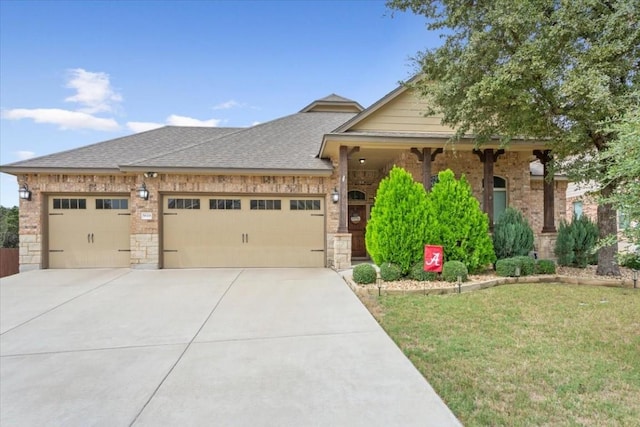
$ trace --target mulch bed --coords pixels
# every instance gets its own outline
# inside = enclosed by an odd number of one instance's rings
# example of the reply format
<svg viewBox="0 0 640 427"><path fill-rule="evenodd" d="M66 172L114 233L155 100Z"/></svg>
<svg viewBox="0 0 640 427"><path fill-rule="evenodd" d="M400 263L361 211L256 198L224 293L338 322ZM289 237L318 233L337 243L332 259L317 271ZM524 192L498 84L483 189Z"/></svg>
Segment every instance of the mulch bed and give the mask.
<svg viewBox="0 0 640 427"><path fill-rule="evenodd" d="M430 294L453 293L459 290L464 291L474 290L509 283L523 283L556 282L591 285L633 287L633 273L631 269L625 268L620 268L621 276L602 276L596 275L596 266L589 266L585 268L557 267L556 275L538 275L515 278L498 277L492 269L482 274L469 275L468 281L463 283L460 290L458 284L444 281L426 281L404 280L389 282L382 281L378 284L362 285L354 283L350 274L344 274L344 278L355 292L377 292L389 294L394 293L421 293Z"/></svg>

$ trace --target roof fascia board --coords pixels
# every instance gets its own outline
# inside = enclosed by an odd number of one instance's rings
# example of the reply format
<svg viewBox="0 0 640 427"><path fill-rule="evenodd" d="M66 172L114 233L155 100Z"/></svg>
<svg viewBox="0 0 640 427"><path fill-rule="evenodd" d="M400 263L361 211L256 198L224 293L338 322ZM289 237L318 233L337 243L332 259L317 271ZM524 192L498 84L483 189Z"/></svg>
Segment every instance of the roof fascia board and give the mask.
<svg viewBox="0 0 640 427"><path fill-rule="evenodd" d="M120 169L108 168L66 168L44 167L37 167L31 166L27 167L13 166L4 166L0 168L0 172L6 173L11 175L32 174L66 174L89 175L106 175L121 174L124 172Z"/></svg>
<svg viewBox="0 0 640 427"><path fill-rule="evenodd" d="M170 167L138 166L130 166L124 165L121 170L124 172L146 172L151 171L159 173L176 174L191 174L236 175L263 176L330 176L333 172L332 168L322 169L262 169L240 168L206 168Z"/></svg>

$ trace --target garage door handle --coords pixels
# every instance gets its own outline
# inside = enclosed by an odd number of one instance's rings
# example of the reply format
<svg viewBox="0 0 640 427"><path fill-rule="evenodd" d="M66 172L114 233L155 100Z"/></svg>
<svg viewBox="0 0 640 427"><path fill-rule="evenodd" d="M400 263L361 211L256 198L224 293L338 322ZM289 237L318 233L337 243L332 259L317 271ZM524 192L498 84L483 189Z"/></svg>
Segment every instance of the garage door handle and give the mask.
<svg viewBox="0 0 640 427"><path fill-rule="evenodd" d="M90 234L89 232L87 236L88 243L91 243Z"/></svg>
<svg viewBox="0 0 640 427"><path fill-rule="evenodd" d="M249 237L247 236L249 236L247 232L246 237L246 243L249 243Z"/></svg>
<svg viewBox="0 0 640 427"><path fill-rule="evenodd" d="M94 235L95 234L91 233L91 243L94 243Z"/></svg>

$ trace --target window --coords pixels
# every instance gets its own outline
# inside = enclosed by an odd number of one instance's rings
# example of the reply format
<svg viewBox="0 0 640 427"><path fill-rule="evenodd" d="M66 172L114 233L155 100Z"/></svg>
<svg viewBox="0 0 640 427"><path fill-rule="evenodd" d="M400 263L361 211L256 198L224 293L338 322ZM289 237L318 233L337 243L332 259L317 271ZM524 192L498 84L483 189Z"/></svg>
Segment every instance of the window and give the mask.
<svg viewBox="0 0 640 427"><path fill-rule="evenodd" d="M281 210L281 200L250 200L250 210Z"/></svg>
<svg viewBox="0 0 640 427"><path fill-rule="evenodd" d="M507 204L507 190L506 181L503 177L495 176L493 178L494 191L493 196L493 223L495 223L502 213L506 210ZM482 184L484 189L484 178Z"/></svg>
<svg viewBox="0 0 640 427"><path fill-rule="evenodd" d="M172 198L168 198L168 209L200 209L200 199L194 199Z"/></svg>
<svg viewBox="0 0 640 427"><path fill-rule="evenodd" d="M628 216L623 212L624 211L618 210L618 229L621 230L626 230L630 225L630 221Z"/></svg>
<svg viewBox="0 0 640 427"><path fill-rule="evenodd" d="M53 198L53 209L86 209L86 199L72 198Z"/></svg>
<svg viewBox="0 0 640 427"><path fill-rule="evenodd" d="M581 201L574 201L573 204L573 216L577 219L578 219L582 216L583 212L583 202Z"/></svg>
<svg viewBox="0 0 640 427"><path fill-rule="evenodd" d="M366 200L366 195L364 192L357 190L352 190L348 192L348 200L358 200L358 201L362 200L362 201Z"/></svg>
<svg viewBox="0 0 640 427"><path fill-rule="evenodd" d="M321 205L320 200L290 200L290 210L298 210L302 211L307 210L321 210Z"/></svg>
<svg viewBox="0 0 640 427"><path fill-rule="evenodd" d="M209 199L209 208L213 210L241 210L241 199Z"/></svg>
<svg viewBox="0 0 640 427"><path fill-rule="evenodd" d="M507 196L506 179L496 176L494 176L494 203L493 201L494 209L494 223L506 209L507 205Z"/></svg>
<svg viewBox="0 0 640 427"><path fill-rule="evenodd" d="M96 206L94 207L98 210L105 209L128 209L128 199L95 199Z"/></svg>

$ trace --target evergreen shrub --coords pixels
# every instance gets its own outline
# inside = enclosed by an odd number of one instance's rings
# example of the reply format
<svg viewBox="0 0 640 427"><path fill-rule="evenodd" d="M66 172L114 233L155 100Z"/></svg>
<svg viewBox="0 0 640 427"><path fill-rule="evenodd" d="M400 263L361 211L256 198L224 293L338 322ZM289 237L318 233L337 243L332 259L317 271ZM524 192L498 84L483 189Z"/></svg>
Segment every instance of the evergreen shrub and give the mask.
<svg viewBox="0 0 640 427"><path fill-rule="evenodd" d="M535 268L536 264L535 260L531 257L527 256L515 256L516 261L520 267L520 276L527 276L531 275L535 273Z"/></svg>
<svg viewBox="0 0 640 427"><path fill-rule="evenodd" d="M514 258L505 258L497 261L495 265L495 270L497 275L503 277L516 277L516 267L518 267L518 261Z"/></svg>
<svg viewBox="0 0 640 427"><path fill-rule="evenodd" d="M438 275L436 272L424 271L423 261L420 261L413 266L410 272L410 278L417 281L432 281L437 279Z"/></svg>
<svg viewBox="0 0 640 427"><path fill-rule="evenodd" d="M438 181L427 195L428 225L425 229L424 243L444 246L444 259L451 261L461 261L469 271L477 271L494 262L496 258L491 237L488 232L489 228L488 216L480 208L479 203L472 193L471 188L464 175L458 181L452 171L448 169L438 174Z"/></svg>
<svg viewBox="0 0 640 427"><path fill-rule="evenodd" d="M380 274L381 278L385 281L397 281L403 276L402 271L399 265L391 263L383 263L380 267Z"/></svg>
<svg viewBox="0 0 640 427"><path fill-rule="evenodd" d="M596 262L597 256L593 251L598 239L598 229L595 223L583 214L580 218L574 217L571 223L562 221L558 230L558 235L554 252L558 258L558 264L565 266L576 266L584 269L588 265Z"/></svg>
<svg viewBox="0 0 640 427"><path fill-rule="evenodd" d="M520 211L509 206L498 218L494 226L493 239L494 248L497 259L502 259L511 257L528 255L534 248L534 234L529 224Z"/></svg>
<svg viewBox="0 0 640 427"><path fill-rule="evenodd" d="M360 264L355 266L353 270L353 279L355 283L362 284L367 284L376 283L377 273L375 269L372 265L368 264Z"/></svg>
<svg viewBox="0 0 640 427"><path fill-rule="evenodd" d="M554 261L552 260L542 259L540 259L536 261L536 274L555 274L556 272L556 265Z"/></svg>
<svg viewBox="0 0 640 427"><path fill-rule="evenodd" d="M627 252L629 253L622 253L618 255L618 261L619 265L635 270L640 270L640 250L635 253Z"/></svg>
<svg viewBox="0 0 640 427"><path fill-rule="evenodd" d="M466 266L463 262L454 260L452 261L446 261L443 265L442 276L445 281L452 282L457 282L458 276L461 276L463 282L468 280L468 270Z"/></svg>
<svg viewBox="0 0 640 427"><path fill-rule="evenodd" d="M367 224L365 238L367 252L371 255L373 261L380 266L386 263L393 263L399 266L402 274L407 274L413 265L423 257L425 230L430 221L426 206L427 200L423 185L414 181L411 175L402 168L394 167L390 172L389 176L382 180L376 193L375 204L371 210L370 218Z"/></svg>

